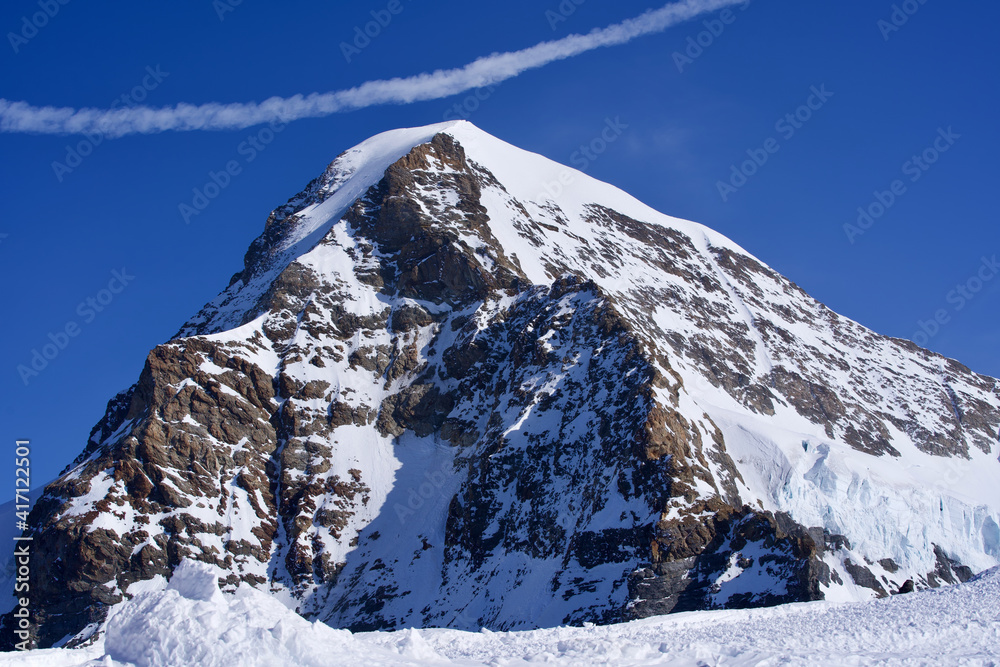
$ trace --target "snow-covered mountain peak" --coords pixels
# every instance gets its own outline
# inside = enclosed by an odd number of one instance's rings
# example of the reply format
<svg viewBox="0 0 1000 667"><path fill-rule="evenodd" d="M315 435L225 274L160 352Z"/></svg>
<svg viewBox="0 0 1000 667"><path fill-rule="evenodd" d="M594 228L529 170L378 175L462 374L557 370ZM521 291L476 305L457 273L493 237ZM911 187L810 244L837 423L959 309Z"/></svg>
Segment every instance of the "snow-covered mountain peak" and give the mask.
<svg viewBox="0 0 1000 667"><path fill-rule="evenodd" d="M857 599L952 583L1000 562L999 390L995 381L905 341L885 338L831 311L721 234L655 211L615 188L459 122L383 133L338 156L318 179L272 213L231 284L147 359L137 384L113 399L82 454L37 504L32 516L38 557L32 585L47 602L38 614L43 644L77 632L127 596L134 583L168 575L186 557L218 567L226 591L248 582L309 616L354 629L414 626L510 629L617 620L684 610L757 606L812 599Z"/></svg>
<svg viewBox="0 0 1000 667"><path fill-rule="evenodd" d="M387 169L419 146L429 144L436 136L451 136L471 163L491 174L507 196L524 208L528 217L551 218L567 226L566 235L592 241L588 209L596 205L678 231L705 243L746 254L739 246L705 226L659 213L617 188L557 162L506 143L466 121L452 121L422 127L392 130L375 136L342 153L301 192L271 214L263 233L252 245L247 255L244 270L234 277L234 285L181 330L180 336L232 327L237 315L244 318L280 270L315 246L345 212L346 208L382 179ZM516 230L517 218L503 215L491 217L488 223L497 238L519 256L526 255L523 268L530 280L542 283L555 277L541 268L547 261L545 247L525 253L523 235ZM445 165L426 165L430 173ZM553 243L563 243L563 238L551 237Z"/></svg>

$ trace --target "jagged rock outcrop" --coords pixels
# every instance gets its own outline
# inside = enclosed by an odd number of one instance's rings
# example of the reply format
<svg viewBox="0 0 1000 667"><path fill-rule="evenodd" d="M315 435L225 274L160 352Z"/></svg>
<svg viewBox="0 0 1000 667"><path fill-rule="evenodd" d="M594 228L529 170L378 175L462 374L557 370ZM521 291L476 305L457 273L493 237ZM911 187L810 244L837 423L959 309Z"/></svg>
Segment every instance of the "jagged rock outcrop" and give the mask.
<svg viewBox="0 0 1000 667"><path fill-rule="evenodd" d="M227 289L148 357L137 384L112 400L81 455L46 492L30 516L37 557L32 569L37 643L45 647L73 634L82 642L134 583L165 577L186 557L220 567L227 591L245 583L295 601L301 614L355 630L415 626L510 629L633 618L673 611L770 605L793 601L885 594L960 581L1000 560L1000 504L995 497L1000 398L997 382L904 341L883 338L830 311L734 244L701 226L660 215L613 188L500 142L465 123L383 134L342 155L301 193L273 212Z"/></svg>

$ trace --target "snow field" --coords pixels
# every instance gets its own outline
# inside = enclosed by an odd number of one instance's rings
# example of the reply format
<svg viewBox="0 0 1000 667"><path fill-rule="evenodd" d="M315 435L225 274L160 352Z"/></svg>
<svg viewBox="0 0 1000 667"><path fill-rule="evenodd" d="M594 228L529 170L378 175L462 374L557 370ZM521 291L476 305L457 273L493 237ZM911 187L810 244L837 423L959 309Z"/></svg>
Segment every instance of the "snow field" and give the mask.
<svg viewBox="0 0 1000 667"><path fill-rule="evenodd" d="M756 667L776 665L996 665L1000 658L1000 569L990 570L967 584L875 601L848 603L814 602L763 609L685 613L608 626L563 627L522 632L422 630L354 634L302 619L266 594L244 586L231 595L219 592L214 569L204 564L186 560L162 590L144 592L113 610L106 625L106 634L91 647L0 654L0 667L178 667L185 664L206 667L433 666L608 665L635 667L650 665Z"/></svg>

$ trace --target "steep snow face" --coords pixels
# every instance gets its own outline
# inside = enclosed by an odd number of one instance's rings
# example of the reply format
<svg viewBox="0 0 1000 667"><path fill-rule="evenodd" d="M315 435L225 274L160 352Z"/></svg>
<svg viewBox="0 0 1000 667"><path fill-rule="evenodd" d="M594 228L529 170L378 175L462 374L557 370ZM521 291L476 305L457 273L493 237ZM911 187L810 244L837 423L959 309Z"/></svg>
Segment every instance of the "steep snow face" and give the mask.
<svg viewBox="0 0 1000 667"><path fill-rule="evenodd" d="M102 636L90 647L75 650L53 649L0 655L0 667L56 666L167 667L191 663L207 667L295 667L353 665L383 666L532 664L538 662L555 665L695 665L828 664L874 665L947 664L988 665L1000 661L1000 622L995 611L1000 603L1000 573L994 570L960 586L868 602L845 604L816 602L769 609L696 612L603 627L559 628L513 633L418 630L354 634L302 619L263 593L244 585L228 596L219 593L214 572L204 564L182 563L169 584L153 585L114 611Z"/></svg>
<svg viewBox="0 0 1000 667"><path fill-rule="evenodd" d="M741 474L743 500L790 513L797 522L849 536L852 546L870 558L890 558L908 570L930 572L935 564L933 544L977 570L995 565L999 556L996 537L1000 497L993 490L1000 475L998 448L1000 390L995 379L975 375L959 364L901 341L881 337L824 307L724 237L700 225L665 216L610 185L507 144L466 123L447 128L473 161L497 179L484 187L482 199L501 245L535 283L544 283L567 271L588 276L610 295L626 317L658 351L672 350L668 363L681 376L691 415L704 410L721 429ZM650 233L668 237L667 248L651 243Z"/></svg>
<svg viewBox="0 0 1000 667"><path fill-rule="evenodd" d="M820 598L850 600L894 593L909 579L919 588L955 582L1000 562L1000 500L991 487L999 477L1000 390L995 381L904 341L883 338L830 311L730 241L700 225L662 215L612 186L497 140L465 122L382 134L341 155L301 193L274 211L229 287L148 358L138 384L114 398L73 468L48 488L35 510L38 589L48 603L38 612L45 645L97 622L139 582L168 576L182 558L191 556L219 567L227 592L249 583L309 616L357 629L415 626L530 628L697 609L756 606Z"/></svg>

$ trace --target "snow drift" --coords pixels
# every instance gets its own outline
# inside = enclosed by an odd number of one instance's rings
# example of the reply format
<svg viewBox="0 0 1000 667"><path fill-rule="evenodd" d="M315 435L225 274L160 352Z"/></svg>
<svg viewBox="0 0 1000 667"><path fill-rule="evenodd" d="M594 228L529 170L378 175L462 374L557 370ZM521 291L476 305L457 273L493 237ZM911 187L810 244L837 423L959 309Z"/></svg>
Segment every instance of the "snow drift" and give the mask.
<svg viewBox="0 0 1000 667"><path fill-rule="evenodd" d="M83 650L55 649L0 655L0 667L43 665L50 667L171 667L196 664L205 667L293 667L459 665L516 665L525 664L638 666L663 664L679 666L789 664L915 665L932 664L992 665L1000 658L1000 571L994 569L961 586L863 603L804 603L769 609L686 613L610 626L495 633L430 630L354 634L303 620L269 596L244 585L228 596L220 594L211 566L187 562L178 568L165 590L143 592L121 606L109 617L106 636Z"/></svg>

